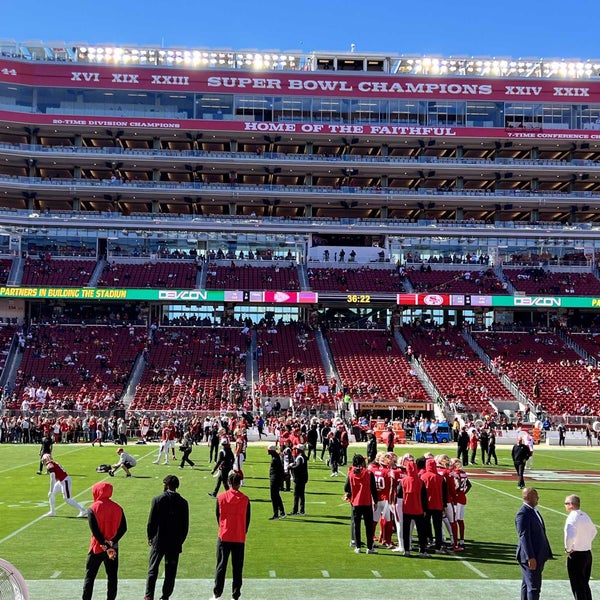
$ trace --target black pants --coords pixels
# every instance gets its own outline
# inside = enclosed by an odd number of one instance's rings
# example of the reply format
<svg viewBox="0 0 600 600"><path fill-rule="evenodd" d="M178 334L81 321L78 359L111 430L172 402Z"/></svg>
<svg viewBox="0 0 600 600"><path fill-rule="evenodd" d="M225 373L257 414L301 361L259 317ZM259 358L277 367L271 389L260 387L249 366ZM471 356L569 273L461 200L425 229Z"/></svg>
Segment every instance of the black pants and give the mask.
<svg viewBox="0 0 600 600"><path fill-rule="evenodd" d="M270 494L273 510L273 516L277 517L285 514L285 511L281 497L280 490L280 485L281 485L279 481L270 481Z"/></svg>
<svg viewBox="0 0 600 600"><path fill-rule="evenodd" d="M309 461L311 456L311 452L313 455L313 460L316 460L317 456L317 451L316 446L309 444L307 444L307 461Z"/></svg>
<svg viewBox="0 0 600 600"><path fill-rule="evenodd" d="M481 450L482 464L484 464L489 461L489 446L485 446L481 445Z"/></svg>
<svg viewBox="0 0 600 600"><path fill-rule="evenodd" d="M428 529L428 536L432 525L435 542L435 549L440 550L442 546L443 535L442 531L443 511L439 510L427 510L427 521L429 522Z"/></svg>
<svg viewBox="0 0 600 600"><path fill-rule="evenodd" d="M305 493L306 481L294 481L294 501L293 512L295 513L299 512L304 513L305 511Z"/></svg>
<svg viewBox="0 0 600 600"><path fill-rule="evenodd" d="M490 446L488 455L488 459L486 464L490 464L493 457L496 466L498 464L498 460L496 455L495 446Z"/></svg>
<svg viewBox="0 0 600 600"><path fill-rule="evenodd" d="M347 448L346 446L342 446L340 450L339 465L343 466L347 464Z"/></svg>
<svg viewBox="0 0 600 600"><path fill-rule="evenodd" d="M210 444L209 458L209 462L212 462L217 460L218 455L219 451L219 447L217 443L217 445Z"/></svg>
<svg viewBox="0 0 600 600"><path fill-rule="evenodd" d="M591 574L592 562L592 555L591 551L579 551L570 553L567 559L567 570L573 595L576 600L592 600L592 596L589 582Z"/></svg>
<svg viewBox="0 0 600 600"><path fill-rule="evenodd" d="M419 549L421 553L426 552L427 546L427 527L425 518L423 514L411 515L412 514L403 513L403 541L405 550L410 551L411 546L410 541L410 524L413 519L415 522L419 543Z"/></svg>
<svg viewBox="0 0 600 600"><path fill-rule="evenodd" d="M471 449L471 464L475 464L476 460L477 452L477 448L473 449Z"/></svg>
<svg viewBox="0 0 600 600"><path fill-rule="evenodd" d="M150 549L149 564L146 585L145 597L153 599L154 597L156 582L158 577L160 564L163 558L165 559L165 567L161 598L168 599L173 592L178 567L179 553L164 553L153 547Z"/></svg>
<svg viewBox="0 0 600 600"><path fill-rule="evenodd" d="M94 582L101 564L104 563L107 579L107 600L115 600L117 596L118 576L118 556L112 560L108 558L106 551L96 554L90 552L87 557L86 565L86 569L83 588L82 600L91 600L93 595Z"/></svg>
<svg viewBox="0 0 600 600"><path fill-rule="evenodd" d="M224 489L227 491L229 488L229 484L227 480L229 475L230 469L225 470L221 468L220 472L220 476L217 478L217 482L213 493L217 496L221 483L223 483Z"/></svg>
<svg viewBox="0 0 600 600"><path fill-rule="evenodd" d="M354 539L357 548L360 548L361 544L361 534L360 530L361 526L361 520L364 521L367 549L373 549L373 509L371 505L360 505L358 506L353 506Z"/></svg>
<svg viewBox="0 0 600 600"><path fill-rule="evenodd" d="M213 593L215 598L220 598L223 593L226 573L229 557L231 554L232 572L232 598L236 600L240 597L241 593L245 543L225 542L218 539L217 544L217 561Z"/></svg>
<svg viewBox="0 0 600 600"><path fill-rule="evenodd" d="M518 476L518 486L522 488L526 487L525 486L524 478L524 474L526 463L527 462L515 462L514 464L516 472Z"/></svg>
<svg viewBox="0 0 600 600"><path fill-rule="evenodd" d="M467 466L469 462L468 457L468 448L459 447L457 453L457 458L459 458L464 466Z"/></svg>
<svg viewBox="0 0 600 600"><path fill-rule="evenodd" d="M195 463L189 459L189 457L192 451L191 447L187 448L187 446L183 452L181 463L179 467L183 468L186 461L189 465L193 467Z"/></svg>

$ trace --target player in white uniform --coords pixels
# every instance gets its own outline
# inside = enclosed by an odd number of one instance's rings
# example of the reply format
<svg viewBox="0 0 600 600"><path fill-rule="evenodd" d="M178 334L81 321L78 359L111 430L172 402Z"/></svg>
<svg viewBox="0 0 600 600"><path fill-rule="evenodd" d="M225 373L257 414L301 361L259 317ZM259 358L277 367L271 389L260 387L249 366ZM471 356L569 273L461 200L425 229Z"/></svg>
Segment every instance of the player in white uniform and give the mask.
<svg viewBox="0 0 600 600"><path fill-rule="evenodd" d="M71 496L71 480L69 476L59 463L55 462L50 454L46 454L42 457L42 461L51 477L50 482L50 490L48 495L49 499L50 511L44 516L56 516L55 497L58 493L62 493L64 500L79 511L78 517L83 518L87 518L87 513L86 509L74 500Z"/></svg>

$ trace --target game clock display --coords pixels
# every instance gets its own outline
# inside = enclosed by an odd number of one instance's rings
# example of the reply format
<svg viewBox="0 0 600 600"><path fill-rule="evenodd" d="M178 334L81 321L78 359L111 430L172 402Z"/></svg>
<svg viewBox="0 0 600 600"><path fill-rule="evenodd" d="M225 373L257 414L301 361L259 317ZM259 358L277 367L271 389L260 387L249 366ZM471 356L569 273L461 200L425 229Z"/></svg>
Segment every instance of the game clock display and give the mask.
<svg viewBox="0 0 600 600"><path fill-rule="evenodd" d="M371 295L367 294L348 294L346 297L346 302L354 304L369 304L371 301Z"/></svg>

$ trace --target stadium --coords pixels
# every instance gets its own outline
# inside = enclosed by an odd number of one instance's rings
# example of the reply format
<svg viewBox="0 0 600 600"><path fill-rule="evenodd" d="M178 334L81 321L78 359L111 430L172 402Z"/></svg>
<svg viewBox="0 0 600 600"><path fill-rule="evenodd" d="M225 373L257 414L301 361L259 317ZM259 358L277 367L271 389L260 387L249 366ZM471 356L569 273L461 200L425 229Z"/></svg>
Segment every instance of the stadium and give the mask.
<svg viewBox="0 0 600 600"><path fill-rule="evenodd" d="M548 423L547 438L552 443L555 425L563 421L577 440L577 430L599 431L600 275L597 265L600 221L600 62L479 57L432 57L350 52L295 52L103 46L0 40L0 325L2 408L5 421L23 414L127 417L136 436L142 415L196 417L264 413L265 403L277 401L290 418L396 419L403 436L410 416L480 423L491 419L506 431ZM365 574L349 570L342 575L351 579Z"/></svg>

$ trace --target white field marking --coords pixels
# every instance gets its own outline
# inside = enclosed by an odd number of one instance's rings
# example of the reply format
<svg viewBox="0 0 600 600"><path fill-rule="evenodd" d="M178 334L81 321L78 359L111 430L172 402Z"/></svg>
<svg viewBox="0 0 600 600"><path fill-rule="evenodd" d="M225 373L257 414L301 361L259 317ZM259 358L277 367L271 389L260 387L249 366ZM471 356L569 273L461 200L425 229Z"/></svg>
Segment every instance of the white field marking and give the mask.
<svg viewBox="0 0 600 600"><path fill-rule="evenodd" d="M327 503L324 501L307 501L306 504L320 504L324 505Z"/></svg>
<svg viewBox="0 0 600 600"><path fill-rule="evenodd" d="M429 578L435 578L435 577L430 571L426 570L422 572Z"/></svg>
<svg viewBox="0 0 600 600"><path fill-rule="evenodd" d="M330 576L329 572L326 570L322 570L321 573L324 579L325 578L329 578Z"/></svg>
<svg viewBox="0 0 600 600"><path fill-rule="evenodd" d="M475 567L469 562L461 557L457 557L461 562L463 564L475 573L480 577L488 580L488 576L481 571Z"/></svg>
<svg viewBox="0 0 600 600"><path fill-rule="evenodd" d="M20 528L14 531L0 540L0 544L1 544L11 539L22 532L41 520L45 518L45 515L41 515ZM86 494L90 491L92 486L89 487L73 497L76 501L82 494ZM67 505L65 502L64 502L57 506L56 511ZM101 481L105 481L105 480L109 479L108 473ZM139 459L141 460L148 456L152 453L149 453L144 456Z"/></svg>
<svg viewBox="0 0 600 600"><path fill-rule="evenodd" d="M51 579L55 579L59 577L60 576L62 572L60 571L54 571L50 577Z"/></svg>
<svg viewBox="0 0 600 600"><path fill-rule="evenodd" d="M593 470L599 466L598 463L592 462L591 461L575 460L569 457L563 456L553 456L552 459L557 460L568 462L571 466L574 463L578 463L586 465L587 469L584 470Z"/></svg>
<svg viewBox="0 0 600 600"><path fill-rule="evenodd" d="M375 578L381 578L381 576L380 572L376 570L371 570L372 573Z"/></svg>
<svg viewBox="0 0 600 600"><path fill-rule="evenodd" d="M269 573L269 577L272 578L276 578L277 576L275 571L274 570L270 570Z"/></svg>
<svg viewBox="0 0 600 600"><path fill-rule="evenodd" d="M500 490L488 485L484 484L479 481L473 480L473 485L478 485L485 488L514 499L522 502L522 498L520 495L516 495ZM542 504L537 505L550 513L551 512L566 518L566 513L550 507L548 507Z"/></svg>
<svg viewBox="0 0 600 600"><path fill-rule="evenodd" d="M439 594L440 589L451 589L455 597L473 597L473 585L476 580L478 598L511 598L519 592L521 581L514 579L505 580L459 579L432 579L428 578L400 580L396 578L390 579L337 579L309 578L300 580L296 579L278 579L275 584L272 579L252 579L244 578L244 595L250 598L260 598L264 600L298 600L298 586L302 584L303 600L335 600L356 595L356 589L360 589L362 600L379 600L383 598L412 598L416 588L424 598ZM80 579L66 580L27 580L31 598L51 598L55 600L71 600L80 596L82 583ZM175 595L179 598L211 597L215 581L207 579L177 579ZM543 580L543 600L563 600L571 596L568 581L564 580ZM119 579L119 600L138 600L145 584L144 579ZM106 582L100 577L95 584L99 595L103 594ZM594 596L600 592L600 582L592 581L591 586Z"/></svg>

